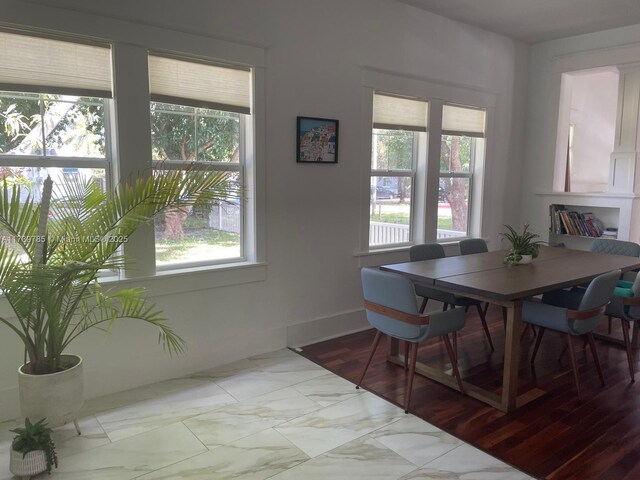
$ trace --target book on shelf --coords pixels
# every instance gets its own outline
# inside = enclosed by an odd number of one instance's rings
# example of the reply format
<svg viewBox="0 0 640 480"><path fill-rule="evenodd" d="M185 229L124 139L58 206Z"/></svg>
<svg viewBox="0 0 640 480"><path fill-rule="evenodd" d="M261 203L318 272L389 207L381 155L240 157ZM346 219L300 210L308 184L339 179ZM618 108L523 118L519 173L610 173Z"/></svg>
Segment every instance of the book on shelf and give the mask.
<svg viewBox="0 0 640 480"><path fill-rule="evenodd" d="M602 236L604 231L604 227L601 221L591 212L582 213L568 209L563 205L550 205L550 230L556 234L564 234L577 236L594 237Z"/></svg>

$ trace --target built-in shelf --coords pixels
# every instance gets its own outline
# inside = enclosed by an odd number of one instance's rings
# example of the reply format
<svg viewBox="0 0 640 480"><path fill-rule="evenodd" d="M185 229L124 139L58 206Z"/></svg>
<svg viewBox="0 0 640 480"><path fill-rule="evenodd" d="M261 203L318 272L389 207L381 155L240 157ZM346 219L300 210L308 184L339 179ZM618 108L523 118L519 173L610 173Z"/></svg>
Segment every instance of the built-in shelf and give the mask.
<svg viewBox="0 0 640 480"><path fill-rule="evenodd" d="M549 245L561 245L577 249L590 249L593 240L601 236L608 238L617 238L617 236L603 235L603 231L607 228L619 230L620 208L589 205L555 204L550 204L549 209ZM591 235L583 235L586 230Z"/></svg>
<svg viewBox="0 0 640 480"><path fill-rule="evenodd" d="M539 192L535 195L544 197L547 208L547 226L551 226L548 215L548 210L551 205L564 205L566 209L582 213L591 212L603 222L605 227L618 228L617 239L636 241L637 233L633 231L639 229L638 221L634 222L632 212L637 209L640 203L640 195L633 193L620 193L616 192L596 193L552 192ZM560 240L550 237L549 241L557 243L562 242L570 246L571 239L564 239ZM590 247L586 243L592 242L592 238L586 238L580 241L582 247Z"/></svg>

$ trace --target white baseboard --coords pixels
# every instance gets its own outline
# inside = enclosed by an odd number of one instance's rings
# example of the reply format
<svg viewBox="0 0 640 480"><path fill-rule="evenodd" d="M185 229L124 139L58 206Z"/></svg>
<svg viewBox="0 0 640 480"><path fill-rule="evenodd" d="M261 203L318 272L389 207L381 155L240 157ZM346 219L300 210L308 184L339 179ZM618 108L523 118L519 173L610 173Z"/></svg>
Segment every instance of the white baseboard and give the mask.
<svg viewBox="0 0 640 480"><path fill-rule="evenodd" d="M332 316L316 319L306 322L287 326L286 332L287 336L287 346L294 348L322 341L371 328L366 319L364 309L348 312Z"/></svg>

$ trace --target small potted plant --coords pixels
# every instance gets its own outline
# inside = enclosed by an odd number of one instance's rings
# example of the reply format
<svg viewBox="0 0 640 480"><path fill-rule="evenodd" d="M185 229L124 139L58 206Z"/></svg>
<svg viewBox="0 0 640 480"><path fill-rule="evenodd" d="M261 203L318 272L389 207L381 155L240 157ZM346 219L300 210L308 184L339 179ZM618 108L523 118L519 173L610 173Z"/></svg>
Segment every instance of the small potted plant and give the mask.
<svg viewBox="0 0 640 480"><path fill-rule="evenodd" d="M540 236L528 231L529 225L525 223L523 229L522 233L518 233L514 228L509 225L505 225L508 232L500 234L508 240L511 246L509 253L504 257L503 262L508 265L532 263L530 262L539 255L539 245L545 242L536 239Z"/></svg>
<svg viewBox="0 0 640 480"><path fill-rule="evenodd" d="M51 430L47 425L44 418L34 424L26 417L24 428L17 428L10 431L16 434L12 442L10 456L10 472L17 476L31 478L29 477L46 471L50 473L53 466L58 467L57 457L54 443L51 438Z"/></svg>

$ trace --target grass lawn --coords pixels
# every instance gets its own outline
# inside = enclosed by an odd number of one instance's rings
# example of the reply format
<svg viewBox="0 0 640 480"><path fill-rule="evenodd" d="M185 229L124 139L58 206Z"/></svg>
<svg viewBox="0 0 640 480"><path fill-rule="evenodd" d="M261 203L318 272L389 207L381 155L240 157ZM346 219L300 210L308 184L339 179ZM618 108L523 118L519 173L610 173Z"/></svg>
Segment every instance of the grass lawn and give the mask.
<svg viewBox="0 0 640 480"><path fill-rule="evenodd" d="M169 262L181 260L186 260L190 261L199 260L201 256L206 255L206 257L225 258L239 256L239 245L240 239L238 234L206 229L198 229L190 230L186 229L183 238L178 240L158 239L156 242L156 259L160 262Z"/></svg>
<svg viewBox="0 0 640 480"><path fill-rule="evenodd" d="M405 212L389 212L387 213L377 213L370 216L370 221L388 223L409 225L409 214ZM452 230L452 221L451 217L445 216L439 216L437 228L445 230Z"/></svg>

